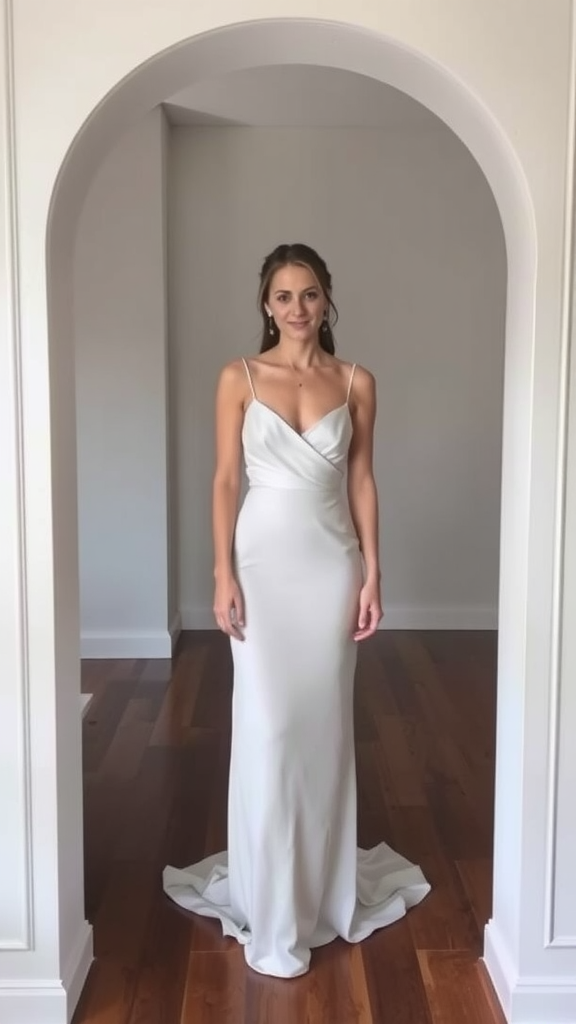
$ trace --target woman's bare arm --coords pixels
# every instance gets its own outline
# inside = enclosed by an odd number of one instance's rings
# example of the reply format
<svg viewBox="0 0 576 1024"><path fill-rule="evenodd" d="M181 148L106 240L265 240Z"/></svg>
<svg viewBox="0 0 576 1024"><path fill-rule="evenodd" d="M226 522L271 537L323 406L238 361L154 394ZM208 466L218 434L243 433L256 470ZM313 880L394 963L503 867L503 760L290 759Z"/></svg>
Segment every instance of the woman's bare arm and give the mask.
<svg viewBox="0 0 576 1024"><path fill-rule="evenodd" d="M374 376L359 366L354 377L354 398L351 408L354 430L349 452L348 465L348 496L351 514L359 540L365 568L365 578L361 595L358 628L355 638L362 639L374 632L382 616L380 592L380 579L378 521L378 497L373 471L373 438L376 413L376 392Z"/></svg>
<svg viewBox="0 0 576 1024"><path fill-rule="evenodd" d="M240 634L231 617L232 610L239 625L243 620L243 610L240 592L234 574L232 550L240 487L241 437L245 396L245 373L241 363L232 363L224 367L219 378L216 395L216 458L213 482L213 498L212 509L215 589L214 612L219 625L225 632L240 638Z"/></svg>
<svg viewBox="0 0 576 1024"><path fill-rule="evenodd" d="M358 368L355 377L355 399L353 409L354 432L349 451L348 468L348 495L353 522L360 541L360 545L365 565L367 578L376 579L380 578L378 539L378 500L372 465L373 455L373 436L376 412L375 382L373 376L365 370Z"/></svg>

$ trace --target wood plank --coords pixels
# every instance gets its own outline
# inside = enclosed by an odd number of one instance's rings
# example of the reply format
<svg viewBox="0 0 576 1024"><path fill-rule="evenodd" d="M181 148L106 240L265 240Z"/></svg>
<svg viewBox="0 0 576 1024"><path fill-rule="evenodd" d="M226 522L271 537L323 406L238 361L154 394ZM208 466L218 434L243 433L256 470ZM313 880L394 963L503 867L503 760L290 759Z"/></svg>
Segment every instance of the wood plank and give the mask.
<svg viewBox="0 0 576 1024"><path fill-rule="evenodd" d="M482 932L491 916L492 908L492 861L488 858L478 858L464 861L460 860L456 861L456 868L459 874L469 903L476 920L479 930Z"/></svg>
<svg viewBox="0 0 576 1024"><path fill-rule="evenodd" d="M350 970L355 997L358 1010L358 1024L378 1024L371 1011L370 1000L362 951L359 944L355 944L352 948L350 956Z"/></svg>
<svg viewBox="0 0 576 1024"><path fill-rule="evenodd" d="M95 960L73 1021L88 1021L100 1024L113 1024L127 1019L132 1007L139 971L139 962L146 934L152 901L153 882L149 864L131 862L112 866L104 895L94 921L94 950Z"/></svg>
<svg viewBox="0 0 576 1024"><path fill-rule="evenodd" d="M384 664L378 635L359 645L357 660L355 687L355 736L360 741L378 739L374 721L374 708L386 714L398 714L398 709Z"/></svg>
<svg viewBox="0 0 576 1024"><path fill-rule="evenodd" d="M192 952L189 959L184 998L180 1020L181 1024L241 1024L244 1019L244 1008L246 977L246 969L242 949L237 944L226 953L202 952Z"/></svg>
<svg viewBox="0 0 576 1024"><path fill-rule="evenodd" d="M432 1024L425 990L418 966L418 962L409 929L407 919L402 919L367 938L362 945L362 954L371 1009L374 1024ZM449 1017L442 1024L452 1024ZM453 1024L463 1024L454 1020Z"/></svg>
<svg viewBox="0 0 576 1024"><path fill-rule="evenodd" d="M289 979L281 979L260 975L247 968L246 979L246 994L243 1017L239 1017L237 1024L290 1024L301 1022L305 1024L317 1024L307 1017L307 1001L310 984L310 975Z"/></svg>
<svg viewBox="0 0 576 1024"><path fill-rule="evenodd" d="M229 733L231 724L232 664L229 639L218 631L209 647L202 675L202 685L195 704L192 725L197 728L212 729Z"/></svg>
<svg viewBox="0 0 576 1024"><path fill-rule="evenodd" d="M206 827L204 851L206 855L219 852L227 848L227 823L228 789L230 758L230 744L228 736L223 736L215 743L213 775L211 781L211 794Z"/></svg>
<svg viewBox="0 0 576 1024"><path fill-rule="evenodd" d="M427 806L427 800L423 785L421 764L424 739L421 723L414 719L410 720L378 713L375 719L378 733L380 739L378 765L382 774L383 788L388 802L394 806Z"/></svg>
<svg viewBox="0 0 576 1024"><path fill-rule="evenodd" d="M152 862L160 869L166 852L167 838L178 783L179 763L174 750L149 747L144 753L138 774L129 791L129 798L125 800L123 820L116 826L115 834L110 841L109 855L116 861L135 860L139 859ZM113 789L109 785L108 793Z"/></svg>
<svg viewBox="0 0 576 1024"><path fill-rule="evenodd" d="M193 718L195 706L202 680L202 675L208 652L206 646L197 646L184 651L174 667L171 684L165 692L164 699L151 736L150 745L181 745L186 742Z"/></svg>
<svg viewBox="0 0 576 1024"><path fill-rule="evenodd" d="M174 906L161 891L156 877L154 888L154 897L145 942L139 963L130 1012L125 1024L173 1024L180 1020L187 974L192 923L188 915L173 912Z"/></svg>
<svg viewBox="0 0 576 1024"><path fill-rule="evenodd" d="M481 989L478 960L474 955L468 952L439 950L420 950L418 957L431 1014L432 1024L444 1024L448 1021L457 1021L461 1024L505 1024L504 1018L488 1000L479 1000L478 996Z"/></svg>
<svg viewBox="0 0 576 1024"><path fill-rule="evenodd" d="M473 950L476 954L480 953L482 937L459 875L454 864L444 852L430 810L421 808L397 808L390 811L395 847L411 860L420 865L432 888L426 899L407 915L407 922L415 948L456 949Z"/></svg>
<svg viewBox="0 0 576 1024"><path fill-rule="evenodd" d="M131 780L118 780L114 786L107 780L103 784L96 778L85 785L84 796L85 872L85 906L88 920L93 921L105 897L105 889L111 871L114 865L114 854L116 842L122 829L130 802L133 784Z"/></svg>
<svg viewBox="0 0 576 1024"><path fill-rule="evenodd" d="M132 779L137 775L142 759L147 748L152 729L148 714L148 700L133 698L128 701L116 730L101 761L98 775L102 779Z"/></svg>
<svg viewBox="0 0 576 1024"><path fill-rule="evenodd" d="M206 848L206 839L210 810L212 780L216 772L219 754L219 734L213 730L193 728L189 734L186 746L171 750L172 755L178 755L177 767L174 776L171 808L164 852L171 864L177 867L184 867L203 859Z"/></svg>
<svg viewBox="0 0 576 1024"><path fill-rule="evenodd" d="M374 1024L370 1006L370 1000L361 952L358 946L345 944L342 940L337 940L329 945L313 951L312 970L307 987L306 1020L311 1024L323 1024L328 1021L338 1024Z"/></svg>
<svg viewBox="0 0 576 1024"><path fill-rule="evenodd" d="M83 769L85 776L98 771L100 765L113 738L128 701L131 699L136 684L136 680L129 678L123 679L117 679L112 685L111 680L99 699L96 695L83 721Z"/></svg>
<svg viewBox="0 0 576 1024"><path fill-rule="evenodd" d="M447 698L433 664L416 637L402 636L397 643L419 699L428 737L426 770L424 782L429 804L434 807L437 826L452 857L465 858L476 855L488 855L492 845L493 801L491 788L487 788L474 770L469 751L463 737L466 731L461 725L461 717L453 708Z"/></svg>
<svg viewBox="0 0 576 1024"><path fill-rule="evenodd" d="M356 743L357 784L358 826L358 844L363 848L370 848L385 840L391 845L391 829L386 806L379 782L378 759L378 749L375 743Z"/></svg>

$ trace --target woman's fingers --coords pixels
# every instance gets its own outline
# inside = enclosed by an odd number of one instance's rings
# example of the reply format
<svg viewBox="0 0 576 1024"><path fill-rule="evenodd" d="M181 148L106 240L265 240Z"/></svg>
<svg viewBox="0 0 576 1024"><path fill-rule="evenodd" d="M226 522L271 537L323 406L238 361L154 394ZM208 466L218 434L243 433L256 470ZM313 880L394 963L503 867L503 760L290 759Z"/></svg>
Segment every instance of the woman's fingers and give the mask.
<svg viewBox="0 0 576 1024"><path fill-rule="evenodd" d="M220 630L229 636L241 640L245 640L240 628L244 624L243 619L243 608L241 599L235 599L229 608L219 609L215 611L215 616L217 624Z"/></svg>
<svg viewBox="0 0 576 1024"><path fill-rule="evenodd" d="M371 620L371 609L370 602L364 599L361 594L360 599L360 604L358 618L358 627L356 633L356 637L363 637L369 628Z"/></svg>
<svg viewBox="0 0 576 1024"><path fill-rule="evenodd" d="M225 581L217 582L213 608L215 619L219 629L229 636L239 640L244 640L241 628L244 624L244 605L242 591L234 579Z"/></svg>
<svg viewBox="0 0 576 1024"><path fill-rule="evenodd" d="M219 619L217 620L220 628L224 633L231 637L238 639L243 639L243 638L231 615L230 609L227 613L221 615Z"/></svg>
<svg viewBox="0 0 576 1024"><path fill-rule="evenodd" d="M244 626L243 603L242 596L238 588L233 595L229 614L230 636L243 641L244 637L240 627Z"/></svg>
<svg viewBox="0 0 576 1024"><path fill-rule="evenodd" d="M239 640L244 640L244 636L240 628L243 624L238 615L237 607L234 604L229 615L229 635Z"/></svg>
<svg viewBox="0 0 576 1024"><path fill-rule="evenodd" d="M352 637L356 641L360 641L365 639L372 635L376 632L379 622L383 616L383 612L379 605L371 603L365 606L361 603L358 619L358 628Z"/></svg>
<svg viewBox="0 0 576 1024"><path fill-rule="evenodd" d="M236 623L241 627L245 625L244 614L244 608L242 594L239 592L234 595L234 615Z"/></svg>

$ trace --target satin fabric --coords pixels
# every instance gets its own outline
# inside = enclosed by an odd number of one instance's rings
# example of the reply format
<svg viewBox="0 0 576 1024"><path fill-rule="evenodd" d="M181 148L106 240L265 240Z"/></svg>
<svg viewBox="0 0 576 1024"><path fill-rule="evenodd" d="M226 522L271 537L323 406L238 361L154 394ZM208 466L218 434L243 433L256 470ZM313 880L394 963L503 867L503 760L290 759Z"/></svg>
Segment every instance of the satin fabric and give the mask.
<svg viewBox="0 0 576 1024"><path fill-rule="evenodd" d="M233 718L228 807L228 849L184 869L164 868L164 891L182 907L221 920L223 932L242 942L247 963L257 972L291 978L309 970L310 950L339 936L356 943L378 928L397 920L428 893L430 887L420 869L382 843L370 850L357 849L355 761L353 727L353 686L357 649L353 640L362 576L360 552L347 501L345 483L347 455L353 429L347 400L300 434L252 391L252 401L245 414L242 437L245 462L250 485L236 524L234 547L236 571L246 605L245 641L231 640L234 667Z"/></svg>

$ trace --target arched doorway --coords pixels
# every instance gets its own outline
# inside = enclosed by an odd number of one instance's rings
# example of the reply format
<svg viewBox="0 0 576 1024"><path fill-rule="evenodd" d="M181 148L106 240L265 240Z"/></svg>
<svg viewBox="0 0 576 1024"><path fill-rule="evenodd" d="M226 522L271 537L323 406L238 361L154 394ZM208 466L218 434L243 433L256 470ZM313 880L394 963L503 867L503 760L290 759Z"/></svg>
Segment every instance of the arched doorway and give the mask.
<svg viewBox="0 0 576 1024"><path fill-rule="evenodd" d="M530 199L520 163L496 121L465 87L438 65L389 40L343 25L292 20L241 24L188 40L155 56L138 69L132 69L91 115L74 141L62 167L52 196L47 241L50 352L55 368L50 395L59 420L54 429L55 485L67 522L75 522L75 490L72 436L74 416L71 371L73 350L71 268L76 220L95 164L125 128L158 103L198 77L217 75L241 68L280 63L326 64L363 74L405 91L442 118L470 149L493 189L504 227L508 257L508 296L502 504L499 689L494 918L507 910L506 880L515 867L511 860L517 847L520 819L506 810L515 804L520 776L520 741L517 724L520 698L513 686L523 674L523 639L527 581L524 563L528 529L531 380L535 262L535 236ZM60 587L77 607L75 535L57 538L56 563L60 562ZM68 650L71 665L77 648L77 612L61 623L59 643ZM71 766L78 767L79 747L76 735L63 729L59 741ZM68 679L62 701L72 700L72 688Z"/></svg>

